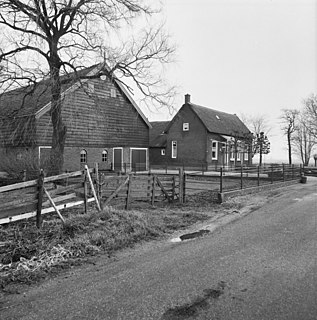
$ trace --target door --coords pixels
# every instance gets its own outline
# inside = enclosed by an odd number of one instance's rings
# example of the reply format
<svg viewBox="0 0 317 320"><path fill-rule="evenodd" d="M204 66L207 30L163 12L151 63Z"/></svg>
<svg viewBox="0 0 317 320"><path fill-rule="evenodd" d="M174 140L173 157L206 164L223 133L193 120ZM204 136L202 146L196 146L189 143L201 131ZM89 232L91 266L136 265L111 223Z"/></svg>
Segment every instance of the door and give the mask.
<svg viewBox="0 0 317 320"><path fill-rule="evenodd" d="M123 151L122 148L114 148L113 151L113 170L116 171L121 171L122 169L122 155Z"/></svg>
<svg viewBox="0 0 317 320"><path fill-rule="evenodd" d="M132 149L131 154L131 160L132 170L135 171L144 171L147 169L146 162L147 164L146 158L147 160L147 149Z"/></svg>

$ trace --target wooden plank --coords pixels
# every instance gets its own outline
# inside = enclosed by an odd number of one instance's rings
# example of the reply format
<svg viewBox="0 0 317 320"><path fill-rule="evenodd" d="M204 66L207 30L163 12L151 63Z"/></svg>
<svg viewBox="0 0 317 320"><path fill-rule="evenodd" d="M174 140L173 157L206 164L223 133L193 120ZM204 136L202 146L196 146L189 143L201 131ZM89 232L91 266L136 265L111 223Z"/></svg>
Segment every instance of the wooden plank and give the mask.
<svg viewBox="0 0 317 320"><path fill-rule="evenodd" d="M104 204L105 206L109 204L109 203L117 194L124 186L128 183L129 177L123 182L125 183L120 184L113 194L109 197L108 198L105 202Z"/></svg>
<svg viewBox="0 0 317 320"><path fill-rule="evenodd" d="M40 228L42 224L42 220L41 213L43 200L44 184L44 172L42 169L38 180L38 194L37 205L36 224L37 228Z"/></svg>
<svg viewBox="0 0 317 320"><path fill-rule="evenodd" d="M0 193L6 192L7 191L16 190L32 186L37 186L37 180L32 180L30 181L19 183L14 184L1 187L0 188Z"/></svg>
<svg viewBox="0 0 317 320"><path fill-rule="evenodd" d="M65 224L65 220L61 214L59 210L50 196L50 194L48 192L45 188L44 186L43 189L50 202L53 207L55 211L58 215L61 220L62 220L63 224Z"/></svg>
<svg viewBox="0 0 317 320"><path fill-rule="evenodd" d="M4 209L0 208L0 217L7 217L22 214L26 212L36 210L37 208L37 201L35 201L32 203L22 204L22 205L10 208Z"/></svg>
<svg viewBox="0 0 317 320"><path fill-rule="evenodd" d="M72 193L70 194L69 194L61 196L54 198L51 199L53 200L55 204L56 203L67 200L78 197L76 193ZM46 206L47 206L47 205L51 203L49 202L51 201L47 200L41 205Z"/></svg>
<svg viewBox="0 0 317 320"><path fill-rule="evenodd" d="M88 180L90 184L91 188L91 190L96 201L96 203L98 211L101 211L101 209L97 195L94 188L93 182L90 175L89 169L87 165L85 165L85 168Z"/></svg>
<svg viewBox="0 0 317 320"><path fill-rule="evenodd" d="M70 191L75 191L76 189L83 188L83 184L82 182L80 183L72 184L65 187L61 186L57 186L57 188L50 191L50 195L53 196ZM47 190L49 191L48 188Z"/></svg>
<svg viewBox="0 0 317 320"><path fill-rule="evenodd" d="M12 216L0 217L0 225L8 223L25 219L31 218L36 216L36 211L32 211L26 213ZM78 201L65 204L58 205L57 208L60 210L69 208L83 204L85 202L82 200ZM52 207L48 208L44 208L42 211L42 215L48 213L53 212L56 210ZM89 198L87 201L88 203L93 202L96 200L93 198Z"/></svg>
<svg viewBox="0 0 317 320"><path fill-rule="evenodd" d="M163 186L157 176L156 179L156 180L159 186L162 190L166 197L167 197L168 201L170 201L170 197L166 190L165 190L164 186Z"/></svg>

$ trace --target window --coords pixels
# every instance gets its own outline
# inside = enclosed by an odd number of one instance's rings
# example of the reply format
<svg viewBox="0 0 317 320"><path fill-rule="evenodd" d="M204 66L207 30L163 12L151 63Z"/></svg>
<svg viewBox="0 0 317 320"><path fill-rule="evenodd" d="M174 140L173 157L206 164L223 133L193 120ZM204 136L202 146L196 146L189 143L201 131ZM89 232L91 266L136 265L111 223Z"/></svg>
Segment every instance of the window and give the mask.
<svg viewBox="0 0 317 320"><path fill-rule="evenodd" d="M108 151L107 150L103 150L102 153L102 162L107 162L108 158Z"/></svg>
<svg viewBox="0 0 317 320"><path fill-rule="evenodd" d="M239 152L237 152L237 161L241 161L241 153Z"/></svg>
<svg viewBox="0 0 317 320"><path fill-rule="evenodd" d="M110 95L112 98L116 98L116 89L112 88L110 91Z"/></svg>
<svg viewBox="0 0 317 320"><path fill-rule="evenodd" d="M177 141L172 141L172 158L177 158Z"/></svg>
<svg viewBox="0 0 317 320"><path fill-rule="evenodd" d="M161 149L161 155L164 156L165 156L165 149Z"/></svg>
<svg viewBox="0 0 317 320"><path fill-rule="evenodd" d="M17 161L18 160L22 160L22 153L18 153L16 156Z"/></svg>
<svg viewBox="0 0 317 320"><path fill-rule="evenodd" d="M217 160L218 158L218 142L216 141L212 141L212 153L211 157L212 155L212 160Z"/></svg>
<svg viewBox="0 0 317 320"><path fill-rule="evenodd" d="M80 156L80 163L87 163L87 151L83 149L82 151L81 149Z"/></svg>
<svg viewBox="0 0 317 320"><path fill-rule="evenodd" d="M183 123L183 131L189 131L189 123Z"/></svg>
<svg viewBox="0 0 317 320"><path fill-rule="evenodd" d="M247 161L249 160L249 156L248 149L249 149L248 145L245 145L244 156L244 160Z"/></svg>
<svg viewBox="0 0 317 320"><path fill-rule="evenodd" d="M88 82L87 85L87 91L90 93L94 93L95 89L94 91L94 83L92 83Z"/></svg>

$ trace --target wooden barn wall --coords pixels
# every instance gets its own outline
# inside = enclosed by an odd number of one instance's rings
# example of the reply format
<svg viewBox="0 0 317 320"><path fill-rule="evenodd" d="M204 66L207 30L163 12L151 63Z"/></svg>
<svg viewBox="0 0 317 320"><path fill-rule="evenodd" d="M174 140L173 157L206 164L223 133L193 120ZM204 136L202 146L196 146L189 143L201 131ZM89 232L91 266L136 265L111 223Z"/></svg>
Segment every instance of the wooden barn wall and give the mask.
<svg viewBox="0 0 317 320"><path fill-rule="evenodd" d="M101 146L114 147L119 146L148 147L149 141L149 128L132 105L120 91L118 87L113 84L108 80L90 80L94 85L94 93L89 93L86 84L81 88L69 93L63 102L63 109L62 114L67 127L67 131L66 146L86 146L97 147ZM37 136L39 145L50 145L51 141L52 130L49 112L39 119L37 127ZM116 89L116 97L111 97L110 93L111 89Z"/></svg>

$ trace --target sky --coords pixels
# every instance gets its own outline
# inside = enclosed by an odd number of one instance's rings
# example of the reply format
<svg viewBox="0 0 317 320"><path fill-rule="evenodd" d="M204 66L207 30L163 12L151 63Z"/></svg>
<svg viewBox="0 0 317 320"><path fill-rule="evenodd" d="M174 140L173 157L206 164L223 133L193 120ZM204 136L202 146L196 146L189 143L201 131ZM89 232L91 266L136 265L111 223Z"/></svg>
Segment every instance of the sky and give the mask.
<svg viewBox="0 0 317 320"><path fill-rule="evenodd" d="M271 129L268 135L271 143L271 153L265 156L265 162L287 162L287 142L280 129L281 125L280 115L283 108L300 108L303 100L313 93L317 93L317 0L162 0L163 9L160 14L165 23L165 27L177 47L175 62L167 67L166 77L171 84L179 87L175 108L179 109L184 102L184 94L191 94L191 102L207 107L229 113L248 116L263 115L268 119ZM169 120L172 116L166 111L155 112L149 110L143 110L149 120Z"/></svg>

